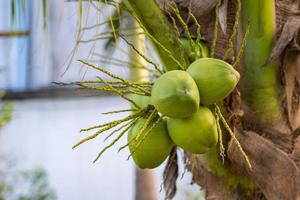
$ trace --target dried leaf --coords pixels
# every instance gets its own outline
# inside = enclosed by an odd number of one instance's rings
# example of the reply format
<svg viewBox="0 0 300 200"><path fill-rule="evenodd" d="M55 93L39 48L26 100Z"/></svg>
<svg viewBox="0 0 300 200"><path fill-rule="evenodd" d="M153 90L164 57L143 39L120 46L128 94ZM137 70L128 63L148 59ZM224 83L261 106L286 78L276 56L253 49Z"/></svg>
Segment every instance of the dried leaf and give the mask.
<svg viewBox="0 0 300 200"><path fill-rule="evenodd" d="M296 33L294 38L293 43L291 50L297 50L299 54L300 50L300 28L297 33Z"/></svg>
<svg viewBox="0 0 300 200"><path fill-rule="evenodd" d="M200 0L202 1L196 0L171 0L173 2L179 7L177 8L183 8L182 11L185 8L190 8L193 14L198 18L207 14L211 12L215 7L219 1L220 0ZM159 5L163 8L164 8L165 3L170 0L159 0L158 1Z"/></svg>
<svg viewBox="0 0 300 200"><path fill-rule="evenodd" d="M294 149L291 155L294 161L297 163L298 167L300 167L300 136L298 135L299 136L295 139L294 148ZM294 134L300 134L300 128L298 129L294 132L299 132Z"/></svg>
<svg viewBox="0 0 300 200"><path fill-rule="evenodd" d="M241 144L249 158L253 166L252 170L249 170L246 163L243 159L238 149L235 144L231 142L228 147L228 151L227 151L229 159L237 166L246 172L250 177L256 183L267 199L277 200L290 199L296 199L298 190L298 179L300 174L299 169L289 155L281 150L275 145L273 143L254 132L246 131L239 133L236 129L235 131Z"/></svg>
<svg viewBox="0 0 300 200"><path fill-rule="evenodd" d="M200 0L202 1L196 0L189 0L191 1L186 1L191 8L194 15L198 17L203 16L211 12L216 6L219 1L220 0Z"/></svg>
<svg viewBox="0 0 300 200"><path fill-rule="evenodd" d="M227 18L228 4L228 0L223 0L220 7L219 12L219 22L221 27L221 31L222 30L224 34L226 34L227 24Z"/></svg>
<svg viewBox="0 0 300 200"><path fill-rule="evenodd" d="M272 51L270 56L267 62L268 63L275 60L276 59L281 55L287 46L296 36L297 38L297 34L300 28L300 17L296 16L291 16L286 22L284 25L282 32Z"/></svg>
<svg viewBox="0 0 300 200"><path fill-rule="evenodd" d="M163 185L165 192L166 196L165 199L171 200L175 195L177 190L176 181L178 177L178 162L177 164L178 158L176 148L175 146L172 150L170 155L166 166L163 175Z"/></svg>
<svg viewBox="0 0 300 200"><path fill-rule="evenodd" d="M284 59L283 66L284 71L285 87L285 94L287 111L289 123L292 129L293 130L294 130L300 127L300 57L298 53L288 52L287 53Z"/></svg>

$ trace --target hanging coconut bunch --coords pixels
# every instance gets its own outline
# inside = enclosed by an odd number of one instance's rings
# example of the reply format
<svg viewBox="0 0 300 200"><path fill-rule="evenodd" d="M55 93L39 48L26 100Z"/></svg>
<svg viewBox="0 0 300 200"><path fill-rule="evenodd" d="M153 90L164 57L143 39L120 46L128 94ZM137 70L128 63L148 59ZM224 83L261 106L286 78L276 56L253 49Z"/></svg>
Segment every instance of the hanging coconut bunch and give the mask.
<svg viewBox="0 0 300 200"><path fill-rule="evenodd" d="M108 75L118 81L107 81L98 77L99 81L83 81L78 83L82 88L102 90L114 93L127 100L132 104L131 109L110 112L104 114L110 114L122 112L132 112L132 114L123 119L81 130L87 131L99 129L96 133L84 139L75 145L74 148L85 142L98 136L99 134L117 127L123 124L119 129L113 131L108 137L121 130L121 132L114 141L100 152L95 161L110 147L114 145L123 135L127 134L128 143L121 147L119 150L129 147L130 153L136 165L140 168L154 168L162 164L170 154L175 145L187 152L198 154L205 153L217 145L219 133L219 123L215 116L221 114L211 110L219 102L228 96L236 86L239 80L239 73L229 64L221 60L210 58L200 58L195 61L185 70L175 70L166 72L161 75L153 82L146 82L136 83L130 82L95 65L81 60L81 62ZM95 84L100 84L103 86L95 86Z"/></svg>
<svg viewBox="0 0 300 200"><path fill-rule="evenodd" d="M166 163L163 178L163 185L166 192L166 199L172 199L176 192L176 183L179 173L178 161L181 156L186 171L190 171L193 176L192 180L206 190L208 199L266 199L294 199L299 194L298 181L297 143L299 136L297 127L298 85L294 78L298 75L293 64L298 62L295 56L298 45L299 28L298 24L299 8L298 1L252 0L237 1L215 0L208 1L150 0L124 0L116 1L104 0L92 4L103 2L115 12L104 23L107 27L106 31L82 42L94 42L100 38L107 39L107 44L115 44L121 40L143 61L135 66L127 66L131 72L133 67L147 71L147 79L127 79L113 73L93 62L96 62L121 66L129 62L136 62L137 58L123 61L118 57L114 58L110 55L102 56L96 61L80 61L83 65L93 68L110 79L98 78L75 83L83 89L107 91L129 102L130 106L121 110L115 110L102 114L109 115L128 113L126 117L105 123L102 123L80 130L88 134L72 148L102 136L105 142L110 141L97 155L95 161L106 151L119 143L122 137L128 140L119 146L119 151L126 149L136 166L143 169L148 168L152 169ZM122 25L129 16L138 25L136 31ZM144 36L143 45L132 41L132 37ZM285 62L281 68L275 63L275 59ZM94 26L86 27L85 31L99 26L103 23ZM154 49L156 55L148 57ZM289 183L287 187L283 187L282 183ZM242 69L241 76L236 69ZM241 78L240 87L236 88ZM149 47L142 50L140 46ZM243 64L238 64L242 58ZM182 157L178 152L184 152Z"/></svg>
<svg viewBox="0 0 300 200"><path fill-rule="evenodd" d="M217 123L213 113L207 106L214 105L228 96L236 86L239 80L239 73L229 64L221 60L210 58L200 58L191 64L186 71L175 70L167 72L158 78L154 83L151 94L152 103L162 116L166 116L169 135L175 144L188 152L195 153L205 153L217 144L218 140Z"/></svg>
<svg viewBox="0 0 300 200"><path fill-rule="evenodd" d="M127 143L120 147L119 151L128 147L130 154L127 158L131 158L140 169L159 167L167 158L172 159L170 154L178 148L193 154L204 154L220 145L220 154L224 156L224 148L222 142L222 133L219 118L236 144L247 162L249 168L252 168L249 160L219 109L218 103L225 99L236 87L240 78L239 74L232 65L220 59L214 58L214 46L210 52L200 36L200 31L195 39L189 34L184 38L178 38L179 50L183 50L188 56L187 60L180 61L167 51L167 56L171 61L164 66L160 66L142 53L120 33L119 37L153 68L142 66L152 75L151 81L130 81L90 62L81 60L81 63L96 70L110 77L109 81L99 77L95 80L82 81L77 83L82 89L99 90L115 94L129 102L132 108L128 109L111 111L103 114L114 114L128 111L129 115L121 119L80 130L84 132L97 131L72 146L74 148L101 135L106 132L111 132L106 136L105 141L115 136L111 143L102 149L94 161L98 160L103 153L118 142L121 137L127 137ZM147 27L143 27L143 23L138 17L131 13L139 23L149 38L155 41L165 51L164 41L156 41L153 34L149 33ZM184 20L178 15L179 21L184 24ZM179 12L176 8L172 7L175 13ZM177 66L172 68L170 64ZM195 17L191 16L196 22Z"/></svg>

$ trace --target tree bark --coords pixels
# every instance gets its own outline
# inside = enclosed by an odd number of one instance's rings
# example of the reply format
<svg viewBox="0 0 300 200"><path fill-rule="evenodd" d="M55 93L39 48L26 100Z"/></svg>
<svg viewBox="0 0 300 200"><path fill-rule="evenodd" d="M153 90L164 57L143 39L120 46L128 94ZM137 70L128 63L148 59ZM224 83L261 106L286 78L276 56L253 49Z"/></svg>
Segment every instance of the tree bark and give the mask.
<svg viewBox="0 0 300 200"><path fill-rule="evenodd" d="M135 200L157 200L156 190L155 185L155 180L154 175L152 170L143 170L136 168L136 185Z"/></svg>
<svg viewBox="0 0 300 200"><path fill-rule="evenodd" d="M227 151L226 153L225 168L243 174L256 184L255 192L248 194L239 186L229 189L224 178L219 176L206 168L201 156L197 156L197 160L196 169L193 170L193 180L206 190L206 198L210 200L242 200L246 199L257 200L267 199L270 200L296 200L300 199L300 110L300 55L299 53L300 29L297 22L299 15L300 2L293 0L276 0L276 47L281 47L282 51L274 58L278 72L278 81L280 85L280 105L283 110L283 115L280 121L264 121L260 120L256 112L250 107L248 103L240 98L240 93L245 92L240 87L228 98L223 102L223 106L227 113L227 117L242 146L249 158L253 166L252 171L248 168L236 145L224 134L224 141ZM228 46L229 38L232 32L236 10L236 0L221 1L228 4L222 10L219 16L219 25L218 37L216 48L216 57L222 59ZM215 16L215 8L209 12L205 12L190 7L193 13L196 17L201 27L201 31L202 39L206 42L208 46L211 46L213 39ZM179 8L182 16L186 19L189 26L190 31L196 35L196 28L195 24L189 21L188 14L189 6L208 3L206 1L192 0L173 0ZM243 34L239 28L237 42L235 47L236 51L240 48L241 40ZM161 9L169 15L170 11L165 8L164 0L160 0ZM244 62L240 62L238 69L243 77L244 67ZM232 63L236 55L236 52L229 56L227 62ZM288 21L294 22L292 26L288 27ZM191 155L187 154L187 160L191 160ZM199 6L202 7L209 6L213 1L208 4ZM187 166L190 167L190 162L186 162ZM284 40L283 44L277 44ZM271 52L272 55L277 53ZM220 24L226 22L226 24Z"/></svg>

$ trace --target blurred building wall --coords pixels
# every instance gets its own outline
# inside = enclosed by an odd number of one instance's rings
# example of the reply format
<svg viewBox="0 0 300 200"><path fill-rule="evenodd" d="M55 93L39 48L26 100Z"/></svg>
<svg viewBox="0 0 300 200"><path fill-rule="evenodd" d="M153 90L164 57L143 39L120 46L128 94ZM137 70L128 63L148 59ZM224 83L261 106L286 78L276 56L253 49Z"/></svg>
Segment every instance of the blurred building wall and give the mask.
<svg viewBox="0 0 300 200"><path fill-rule="evenodd" d="M127 103L115 97L106 97L100 98L96 98L63 99L51 100L37 100L15 101L14 104L15 109L13 120L5 127L0 132L0 155L6 156L10 162L14 163L15 168L22 170L31 169L38 166L44 168L48 174L50 185L56 191L59 200L94 200L98 199L105 200L133 200L134 192L134 170L132 160L126 161L129 152L127 149L120 153L117 152L118 147L126 143L126 137L122 138L118 145L107 151L99 161L94 164L92 162L99 151L112 140L110 140L105 143L103 141L107 134L102 136L79 147L75 150L72 150L72 145L88 134L84 133L79 133L79 129L118 118L122 118L126 114L122 114L115 116L105 116L100 113L115 109L123 109L127 107ZM4 161L0 159L0 164Z"/></svg>
<svg viewBox="0 0 300 200"><path fill-rule="evenodd" d="M111 56L113 55L103 49L105 41L100 41L76 45L76 40L89 40L105 30L105 25L100 28L82 32L78 39L79 21L78 3L55 0L47 0L46 26L44 26L43 1L26 1L26 10L20 9L23 1L15 0L16 13L15 18L20 20L13 20L11 10L11 0L0 0L0 31L18 31L26 29L30 30L30 36L26 40L27 43L21 42L25 37L9 37L0 38L0 89L4 89L21 91L28 90L35 90L45 88L54 87L53 82L69 82L92 78L99 74L98 72L88 69L80 64L77 60L84 59L99 60L93 53ZM82 27L91 26L106 20L110 10L105 9L99 12L93 7L88 4L83 5ZM127 71L113 64L98 63L123 76L127 76ZM128 60L127 55L121 52L126 50L127 46L121 43L119 47L122 50L116 50L114 55L119 59ZM22 19L22 23L18 22Z"/></svg>
<svg viewBox="0 0 300 200"><path fill-rule="evenodd" d="M7 155L21 168L31 168L37 166L45 168L48 173L51 185L56 190L59 200L93 200L97 199L106 200L132 200L134 195L134 166L132 161L126 161L128 150L118 154L117 147L112 148L95 164L90 163L96 155L104 146L102 137L83 145L76 150L72 150L71 146L85 134L79 134L80 129L86 127L114 119L118 119L123 116L104 116L100 113L113 110L122 109L128 105L117 97L98 97L67 99L37 99L21 101L14 101L15 112L13 114L13 119L4 129L0 130L0 153ZM109 57L113 55L103 49L104 41L81 44L74 55L67 71L70 56L76 45L76 38L78 31L78 3L68 3L62 0L48 0L46 26L45 28L41 1L29 0L31 9L30 18L30 34L28 56L28 66L21 69L29 69L22 73L15 67L21 67L13 63L18 61L18 56L14 53L17 47L13 45L16 38L0 38L0 89L14 89L14 84L10 81L9 77L18 75L26 77L26 86L23 90L38 90L44 88L54 87L53 81L66 83L83 79L94 79L96 75L101 75L97 71L88 69L80 64L76 60L89 58L96 63L125 78L129 75L128 70L114 64L106 64L102 62L97 62L98 57L93 55L93 53L105 55ZM83 12L82 27L90 26L100 22L106 20L110 10L104 10L99 13L92 7L85 4ZM12 29L11 23L10 0L0 0L0 18L9 20L0 20L0 31ZM122 52L127 50L127 46L121 42L113 57L127 61L127 56ZM100 28L84 32L80 39L85 40L96 36L105 29ZM155 170L157 179L157 191L159 191L163 166ZM162 191L159 195L159 199L164 199ZM124 137L121 143L125 144L126 138ZM179 195L178 200L185 199Z"/></svg>
<svg viewBox="0 0 300 200"><path fill-rule="evenodd" d="M13 114L13 120L2 129L0 131L0 158L7 158L6 162L13 163L13 167L20 170L30 170L37 167L42 167L48 174L50 186L54 189L57 194L59 200L134 200L135 188L135 167L132 159L127 160L129 153L127 148L118 154L118 148L127 142L126 136L121 139L117 144L110 149L94 164L92 162L99 151L112 141L112 138L104 144L103 140L110 133L105 133L95 139L80 146L74 150L71 149L72 145L89 134L79 132L80 129L118 119L123 117L127 114L101 115L101 113L114 110L125 109L129 107L127 103L116 97L90 97L88 98L64 99L41 99L21 101L14 101L15 110ZM199 187L190 185L191 179L191 175L186 172L183 178L178 178L178 193L173 200L185 200L190 199L203 200L203 195L200 194ZM161 182L165 163L154 170L156 181L156 188L158 200L164 200L164 191L160 191ZM181 177L184 169L180 158L180 167L179 177ZM4 160L0 159L0 167Z"/></svg>
<svg viewBox="0 0 300 200"><path fill-rule="evenodd" d="M2 87L17 91L21 91L25 90L28 86L28 79L29 75L28 71L30 52L30 38L27 34L19 37L12 37L0 38L0 52L1 64L0 62L2 80L1 82L3 86ZM25 1L24 3L21 1L16 1L4 0L0 2L0 16L2 20L0 20L0 32L7 32L11 31L18 32L26 32L30 30L30 24L31 18L30 13L31 10L30 1Z"/></svg>

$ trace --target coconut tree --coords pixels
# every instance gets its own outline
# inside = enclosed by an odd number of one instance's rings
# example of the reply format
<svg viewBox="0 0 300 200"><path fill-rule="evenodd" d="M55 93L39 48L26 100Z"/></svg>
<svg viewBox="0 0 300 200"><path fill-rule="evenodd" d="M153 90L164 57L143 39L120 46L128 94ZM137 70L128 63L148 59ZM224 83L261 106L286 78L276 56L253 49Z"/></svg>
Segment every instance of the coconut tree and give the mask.
<svg viewBox="0 0 300 200"><path fill-rule="evenodd" d="M152 170L143 169L143 170L136 167L135 170L135 178L136 176L135 185L135 199L139 199L143 200L144 199L153 200L157 199L157 196L155 188L155 183L154 174ZM139 66L147 66L147 62L136 52L131 48L129 52L130 60L130 75L131 81L136 82L134 81L140 82L149 81L149 71ZM129 28L131 25L133 35L129 38L131 42L134 46L138 52L145 54L145 35L137 34L142 31L142 30L138 23L132 18L130 18L128 24Z"/></svg>
<svg viewBox="0 0 300 200"><path fill-rule="evenodd" d="M227 98L212 105L208 106L215 115L218 126L218 144L205 153L197 154L185 151L183 160L186 167L193 175L193 182L198 184L205 189L207 199L272 199L288 200L300 198L300 178L299 174L300 158L300 69L299 54L300 20L299 16L300 2L292 0L213 0L209 1L189 0L146 0L128 0L121 2L105 0L104 3L115 6L117 11L123 10L133 16L153 45L161 61L162 68L142 54L139 55L153 66L154 70L159 74L174 70L186 70L194 60L205 57L210 57L225 61L239 71L241 76L239 84ZM109 82L100 78L97 82L88 81L79 83L79 85L90 90L96 87L87 84L101 83L106 86L98 86L97 89L113 92L124 98L134 105L138 111L137 103L124 94L135 93L147 96L151 95L152 82L128 82L91 63L81 61L85 64L109 75L119 81ZM174 149L170 154L164 174L164 184L167 198L172 199L176 191L176 181L178 174L177 160L180 159ZM135 123L136 117L143 117L148 119L143 126L142 130L157 123L153 109L151 105L123 119L123 122L132 122L129 126ZM109 124L96 126L83 130L87 131L98 128L102 128L94 134L76 144L75 147L98 136L102 132L119 125L121 121L115 121ZM124 36L117 30L112 16L108 21L111 26L114 39L121 38L126 41L135 51L140 53L133 43L128 42ZM144 140L147 136L141 132L140 137ZM136 152L141 142L136 142ZM127 86L130 90L118 89ZM107 148L115 144L116 139Z"/></svg>

